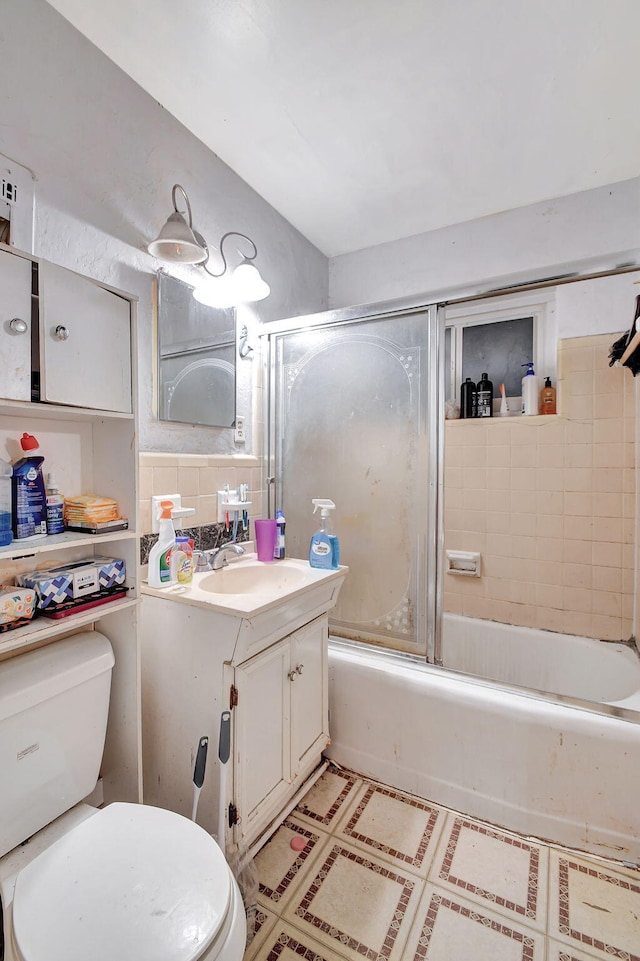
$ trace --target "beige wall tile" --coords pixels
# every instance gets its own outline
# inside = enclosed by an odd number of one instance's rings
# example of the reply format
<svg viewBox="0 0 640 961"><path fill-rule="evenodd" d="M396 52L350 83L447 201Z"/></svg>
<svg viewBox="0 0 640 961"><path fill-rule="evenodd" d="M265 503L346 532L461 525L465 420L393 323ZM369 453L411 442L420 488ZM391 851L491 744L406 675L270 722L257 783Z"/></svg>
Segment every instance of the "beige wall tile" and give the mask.
<svg viewBox="0 0 640 961"><path fill-rule="evenodd" d="M178 467L178 486L177 491L184 497L195 495L199 495L199 468L195 467Z"/></svg>
<svg viewBox="0 0 640 961"><path fill-rule="evenodd" d="M153 474L152 483L154 495L170 494L178 492L178 471L177 467L169 467L163 466L153 468Z"/></svg>

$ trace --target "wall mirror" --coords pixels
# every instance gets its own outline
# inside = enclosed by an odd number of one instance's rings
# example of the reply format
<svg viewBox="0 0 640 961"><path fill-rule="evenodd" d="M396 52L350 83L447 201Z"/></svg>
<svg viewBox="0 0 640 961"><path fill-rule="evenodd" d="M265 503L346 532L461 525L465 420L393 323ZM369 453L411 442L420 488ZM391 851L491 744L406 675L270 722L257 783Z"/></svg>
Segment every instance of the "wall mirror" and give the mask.
<svg viewBox="0 0 640 961"><path fill-rule="evenodd" d="M193 287L159 270L157 275L158 415L160 420L196 425L223 427L234 427L236 412L236 365L235 312L234 308L220 309L203 305L192 298Z"/></svg>

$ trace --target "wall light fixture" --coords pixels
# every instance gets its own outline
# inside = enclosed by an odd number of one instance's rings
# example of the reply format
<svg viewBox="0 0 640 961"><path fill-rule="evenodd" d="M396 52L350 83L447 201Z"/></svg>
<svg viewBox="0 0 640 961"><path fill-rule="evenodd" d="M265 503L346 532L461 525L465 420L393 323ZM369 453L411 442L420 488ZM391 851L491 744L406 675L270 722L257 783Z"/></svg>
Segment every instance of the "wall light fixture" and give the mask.
<svg viewBox="0 0 640 961"><path fill-rule="evenodd" d="M225 232L218 245L218 252L223 268L217 272L209 268L210 252L205 239L193 226L191 207L186 191L180 184L174 184L172 191L173 211L162 228L157 238L148 245L148 252L160 259L168 262L199 265L214 281L206 280L195 288L193 295L196 300L207 305L221 308L260 301L270 294L270 287L263 279L253 262L257 256L257 248L253 240L246 235L235 231ZM223 248L229 237L237 237L251 245L248 253L244 253L238 248L242 261L230 272ZM178 207L178 191L184 199L188 221Z"/></svg>

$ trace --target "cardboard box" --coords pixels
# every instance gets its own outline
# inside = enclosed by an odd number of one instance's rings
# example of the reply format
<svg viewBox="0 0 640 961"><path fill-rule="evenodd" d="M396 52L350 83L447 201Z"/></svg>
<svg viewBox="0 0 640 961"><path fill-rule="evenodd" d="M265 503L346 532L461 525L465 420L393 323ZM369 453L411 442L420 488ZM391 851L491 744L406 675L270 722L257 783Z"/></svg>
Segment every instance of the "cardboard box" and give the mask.
<svg viewBox="0 0 640 961"><path fill-rule="evenodd" d="M115 588L124 584L126 575L125 560L106 557L91 557L52 569L24 573L16 577L16 583L20 586L33 589L37 596L37 605L39 609L62 604L71 600L90 596L106 589Z"/></svg>

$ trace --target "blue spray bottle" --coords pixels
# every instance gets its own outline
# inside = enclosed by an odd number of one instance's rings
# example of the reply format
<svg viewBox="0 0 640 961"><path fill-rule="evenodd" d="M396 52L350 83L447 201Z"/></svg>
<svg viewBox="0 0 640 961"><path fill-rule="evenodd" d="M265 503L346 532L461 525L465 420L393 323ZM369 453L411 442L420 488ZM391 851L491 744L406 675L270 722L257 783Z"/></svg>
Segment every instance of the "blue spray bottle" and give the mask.
<svg viewBox="0 0 640 961"><path fill-rule="evenodd" d="M325 499L313 499L314 513L320 508L321 514L321 526L313 535L310 542L309 557L309 562L312 567L323 569L337 569L339 565L340 552L338 538L331 530L330 511L336 509L333 501Z"/></svg>

